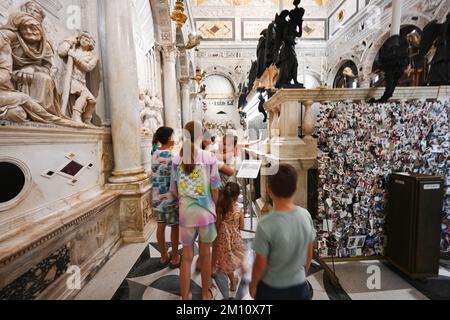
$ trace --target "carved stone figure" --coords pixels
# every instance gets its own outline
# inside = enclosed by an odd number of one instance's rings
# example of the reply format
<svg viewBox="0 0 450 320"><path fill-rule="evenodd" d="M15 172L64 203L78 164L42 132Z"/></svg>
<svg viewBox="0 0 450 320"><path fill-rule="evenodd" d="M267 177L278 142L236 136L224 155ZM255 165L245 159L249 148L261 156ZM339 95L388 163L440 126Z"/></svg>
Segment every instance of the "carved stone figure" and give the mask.
<svg viewBox="0 0 450 320"><path fill-rule="evenodd" d="M147 134L152 135L162 126L163 126L163 122L161 113L162 109L162 105L160 101L156 98L152 96L151 97L147 95L145 98L145 109L141 110L140 115L143 127L142 131Z"/></svg>
<svg viewBox="0 0 450 320"><path fill-rule="evenodd" d="M297 81L298 69L298 62L295 50L296 43L296 39L302 36L303 17L305 13L304 9L298 7L301 1L299 0L295 0L294 3L295 8L289 12L289 20L285 26L282 26L284 32L282 39L283 44L282 44L277 64L278 69L279 67L279 76L276 88L293 88L304 87ZM282 16L285 16L286 12L282 12Z"/></svg>
<svg viewBox="0 0 450 320"><path fill-rule="evenodd" d="M431 63L429 74L426 83L431 86L450 85L450 14L448 12L445 23L439 24L436 20L429 23L424 29L423 34L423 38L420 53L422 57L429 53L433 46L435 49L435 53Z"/></svg>
<svg viewBox="0 0 450 320"><path fill-rule="evenodd" d="M13 83L11 78L13 67L13 59L10 38L1 32L0 33L0 120L4 120L21 123L22 122L32 121L44 123L51 123L65 126L78 127L85 127L85 125L80 125L71 121L61 118L51 114L29 96L14 89Z"/></svg>
<svg viewBox="0 0 450 320"><path fill-rule="evenodd" d="M87 87L86 80L86 74L94 69L97 65L99 58L94 52L95 45L95 41L92 36L85 32L83 32L65 40L60 45L58 51L60 57L68 59L68 67L66 77L68 80L64 89L63 95L63 103L68 103L67 108L69 114L74 121L81 123L91 124L96 105L96 99ZM63 110L66 108L63 104Z"/></svg>
<svg viewBox="0 0 450 320"><path fill-rule="evenodd" d="M29 14L36 18L36 19L42 23L44 20L46 16L45 12L36 2L32 1L28 1L21 6L21 11Z"/></svg>
<svg viewBox="0 0 450 320"><path fill-rule="evenodd" d="M39 14L39 10L31 10L32 6L27 7L33 13L22 12L10 16L8 23L4 26L0 27L1 32L10 39L13 62L13 79L16 89L28 95L39 104L45 108L48 112L63 118L60 106L60 98L57 91L52 71L54 51L46 36L42 23L43 15Z"/></svg>

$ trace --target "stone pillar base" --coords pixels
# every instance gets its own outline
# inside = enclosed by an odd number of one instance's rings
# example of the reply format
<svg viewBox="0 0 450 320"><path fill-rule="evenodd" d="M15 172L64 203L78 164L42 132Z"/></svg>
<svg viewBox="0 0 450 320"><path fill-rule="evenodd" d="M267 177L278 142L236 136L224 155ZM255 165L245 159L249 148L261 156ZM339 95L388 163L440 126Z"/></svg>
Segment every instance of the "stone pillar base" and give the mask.
<svg viewBox="0 0 450 320"><path fill-rule="evenodd" d="M124 243L141 243L149 240L149 238L156 225L153 215L151 200L151 187L150 180L148 177L144 180L131 183L123 183L109 184L106 186L108 190L114 191L120 193L120 231Z"/></svg>

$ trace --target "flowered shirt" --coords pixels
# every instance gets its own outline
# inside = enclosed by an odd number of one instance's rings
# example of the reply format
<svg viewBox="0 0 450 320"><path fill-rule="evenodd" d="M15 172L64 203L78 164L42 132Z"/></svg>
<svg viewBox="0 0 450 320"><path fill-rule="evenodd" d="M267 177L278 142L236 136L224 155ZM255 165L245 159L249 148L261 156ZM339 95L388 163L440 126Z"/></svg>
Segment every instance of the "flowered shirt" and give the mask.
<svg viewBox="0 0 450 320"><path fill-rule="evenodd" d="M221 185L217 160L212 153L199 149L197 157L195 170L189 175L185 173L181 165L181 159L179 156L174 158L172 168L171 191L178 194L179 200L179 206L180 226L185 228L196 227L204 227L216 222L216 208L212 196L212 191L220 189Z"/></svg>
<svg viewBox="0 0 450 320"><path fill-rule="evenodd" d="M168 213L177 210L177 203L176 199L170 191L170 186L172 162L172 154L170 150L158 150L154 152L152 159L152 182L153 186L152 197L152 206L154 211L164 212Z"/></svg>

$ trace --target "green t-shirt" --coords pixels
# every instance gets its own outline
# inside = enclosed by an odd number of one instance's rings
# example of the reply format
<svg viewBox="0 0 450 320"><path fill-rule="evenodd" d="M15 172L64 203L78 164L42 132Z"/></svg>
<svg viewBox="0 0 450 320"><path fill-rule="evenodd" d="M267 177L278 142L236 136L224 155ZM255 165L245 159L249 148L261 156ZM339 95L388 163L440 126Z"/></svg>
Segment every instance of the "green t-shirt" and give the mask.
<svg viewBox="0 0 450 320"><path fill-rule="evenodd" d="M254 249L257 254L268 259L267 269L262 281L267 285L276 288L287 288L300 285L306 282L306 273L304 267L306 263L308 246L316 239L316 233L311 216L307 210L298 207L295 211L286 213L278 212L274 212L264 218L259 222L254 244Z"/></svg>

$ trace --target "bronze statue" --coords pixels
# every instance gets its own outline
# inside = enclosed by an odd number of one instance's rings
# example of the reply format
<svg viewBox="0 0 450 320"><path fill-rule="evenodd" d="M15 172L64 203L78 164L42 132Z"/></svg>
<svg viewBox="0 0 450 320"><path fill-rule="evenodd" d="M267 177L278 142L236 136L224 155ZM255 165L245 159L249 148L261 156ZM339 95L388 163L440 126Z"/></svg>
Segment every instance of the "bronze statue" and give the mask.
<svg viewBox="0 0 450 320"><path fill-rule="evenodd" d="M429 53L433 46L435 47L435 54L431 62L431 66L429 72L428 78L425 84L433 86L450 85L450 13L448 13L444 24L440 24L435 20L431 22L424 28L420 54L423 57Z"/></svg>
<svg viewBox="0 0 450 320"><path fill-rule="evenodd" d="M398 35L394 35L387 40L382 47L379 52L378 64L380 69L384 72L385 84L386 88L383 97L377 102L387 102L393 95L400 79L405 72L409 63L409 44L405 37ZM370 101L374 103L374 100Z"/></svg>
<svg viewBox="0 0 450 320"><path fill-rule="evenodd" d="M264 107L266 101L263 95L263 94L265 91L265 89L260 89L258 90L259 96L259 101L258 110L264 117L263 122L265 123L267 122L268 116L266 111Z"/></svg>
<svg viewBox="0 0 450 320"><path fill-rule="evenodd" d="M295 50L296 43L296 39L302 37L303 17L306 11L302 8L299 8L300 0L295 0L294 3L295 8L289 12L289 20L285 26L282 41L283 42L277 63L277 67L279 68L279 77L276 86L277 89L286 88L301 88L304 86L297 81L298 69L298 62Z"/></svg>
<svg viewBox="0 0 450 320"><path fill-rule="evenodd" d="M287 20L286 20L289 15L289 11L287 10L283 10L280 15L277 14L275 18L275 29L274 50L274 62L277 62L279 57L280 49L282 44L283 36L287 24Z"/></svg>
<svg viewBox="0 0 450 320"><path fill-rule="evenodd" d="M257 61L253 61L252 64L249 74L249 78L248 87L249 91L251 91L254 85L254 83L257 77L258 67L258 63Z"/></svg>
<svg viewBox="0 0 450 320"><path fill-rule="evenodd" d="M275 56L276 46L275 42L276 34L276 30L275 21L272 21L269 25L267 29L266 43L265 54L265 62L264 64L266 69L270 67L275 61Z"/></svg>
<svg viewBox="0 0 450 320"><path fill-rule="evenodd" d="M260 35L261 35L257 49L257 61L258 65L257 74L257 78L259 78L263 75L265 70L266 70L265 63L266 52L267 34L268 30L266 29L262 31Z"/></svg>

